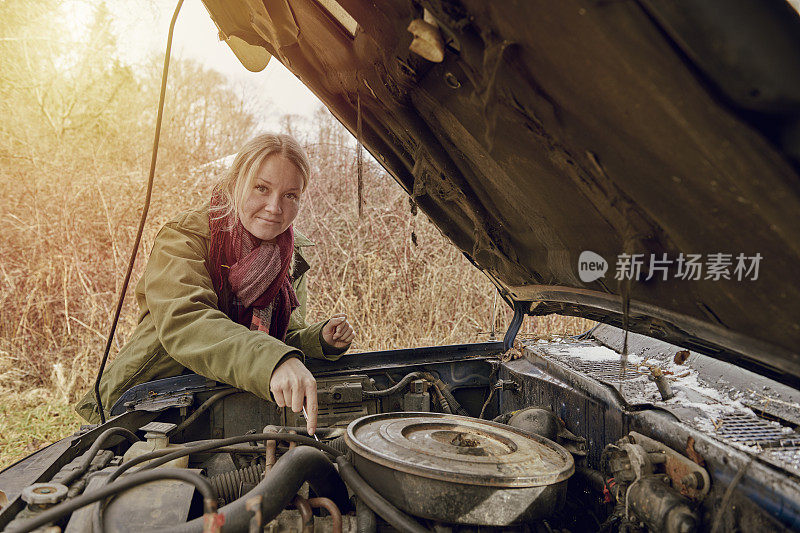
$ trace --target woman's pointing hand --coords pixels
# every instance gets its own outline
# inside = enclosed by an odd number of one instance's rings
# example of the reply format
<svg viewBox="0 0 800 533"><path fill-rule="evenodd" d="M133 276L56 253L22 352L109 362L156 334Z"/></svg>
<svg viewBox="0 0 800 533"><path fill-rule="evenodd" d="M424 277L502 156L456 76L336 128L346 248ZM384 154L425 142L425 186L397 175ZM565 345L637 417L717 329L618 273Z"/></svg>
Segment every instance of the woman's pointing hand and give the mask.
<svg viewBox="0 0 800 533"><path fill-rule="evenodd" d="M290 357L278 365L273 372L269 385L270 390L276 402L279 407L290 407L295 414L301 412L304 405L307 411L307 430L310 436L316 431L318 407L317 400L317 389L315 379L299 358Z"/></svg>

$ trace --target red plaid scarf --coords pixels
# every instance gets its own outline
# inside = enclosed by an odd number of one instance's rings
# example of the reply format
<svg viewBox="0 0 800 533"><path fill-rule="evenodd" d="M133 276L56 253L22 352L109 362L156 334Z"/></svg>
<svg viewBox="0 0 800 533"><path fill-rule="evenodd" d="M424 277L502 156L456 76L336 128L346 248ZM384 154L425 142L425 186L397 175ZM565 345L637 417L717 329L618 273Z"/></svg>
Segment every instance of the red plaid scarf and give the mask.
<svg viewBox="0 0 800 533"><path fill-rule="evenodd" d="M276 237L274 243L260 241L246 230L237 216L233 214L221 219L213 219L213 208L209 223L211 232L210 257L208 265L215 290L219 296L225 283L235 296L232 308L226 311L233 320L254 330L264 331L283 341L288 330L290 315L299 304L292 286L289 268L293 258L294 242L292 226ZM211 199L212 208L220 204L221 196L216 192ZM231 228L231 217L235 217L235 222Z"/></svg>

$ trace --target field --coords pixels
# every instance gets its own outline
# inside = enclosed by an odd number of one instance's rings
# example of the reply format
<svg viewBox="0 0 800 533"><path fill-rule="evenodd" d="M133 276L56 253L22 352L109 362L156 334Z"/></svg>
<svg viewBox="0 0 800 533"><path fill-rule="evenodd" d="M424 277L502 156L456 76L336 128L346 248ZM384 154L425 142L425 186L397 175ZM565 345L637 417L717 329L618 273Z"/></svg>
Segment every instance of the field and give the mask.
<svg viewBox="0 0 800 533"><path fill-rule="evenodd" d="M0 274L4 279L0 300L0 466L5 466L40 447L78 429L81 422L69 405L93 383L136 223L143 176L77 176L66 183L38 183L35 198L26 198L24 182L6 182L4 204L10 206L14 193L21 195L13 210L4 214L3 223L16 229L0 237ZM305 139L315 170L296 227L316 243L310 253L313 275L310 279L309 320L318 321L335 312L347 312L358 334L351 351L470 342L489 339L493 306L497 306L495 330L501 337L511 316L501 298L495 301L493 285L458 252L421 213L412 215L408 200L398 185L369 160L364 167L364 217L358 218L355 146L344 129L325 112L319 111L314 139ZM222 165L212 164L195 170L160 176L134 279L141 273L156 230L172 215L206 200ZM559 316L526 320L522 335L576 334L588 328L589 321ZM117 334L114 353L135 327L136 310L130 292Z"/></svg>
<svg viewBox="0 0 800 533"><path fill-rule="evenodd" d="M58 58L58 50L22 50L20 41L6 31L0 47L6 66L0 89L0 216L0 454L0 468L79 428L81 421L70 405L93 384L139 217L146 181L158 79L156 64L134 67L98 61L96 53ZM314 171L296 227L312 239L309 320L320 320L335 312L347 312L358 334L352 351L448 344L486 340L493 328L501 337L511 315L490 284L421 213L415 215L405 193L367 156L364 166L363 216L359 217L355 140L322 108L311 118L284 117L282 130L295 134L308 149ZM112 352L112 358L134 329L137 311L131 296L159 226L181 211L205 203L224 165L213 162L231 154L257 130L258 100L233 91L222 76L189 61L176 61L172 67L153 203ZM38 18L53 9L49 2L20 2L19 19L7 25L22 35L57 31L51 18L48 27ZM591 324L581 319L547 317L527 320L522 335L576 334ZM115 46L115 36L108 34L102 9L98 9L93 50ZM494 329L491 324L495 304L497 309Z"/></svg>

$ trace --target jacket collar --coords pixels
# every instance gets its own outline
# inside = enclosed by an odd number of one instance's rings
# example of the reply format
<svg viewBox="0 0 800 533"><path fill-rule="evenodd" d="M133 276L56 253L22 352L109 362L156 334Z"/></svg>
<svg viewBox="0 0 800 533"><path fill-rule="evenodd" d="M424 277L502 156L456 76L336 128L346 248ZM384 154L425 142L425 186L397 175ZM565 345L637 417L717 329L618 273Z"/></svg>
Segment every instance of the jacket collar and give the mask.
<svg viewBox="0 0 800 533"><path fill-rule="evenodd" d="M297 230L295 228L294 233L294 242L295 248L298 248L311 246L315 246L315 243L309 239Z"/></svg>

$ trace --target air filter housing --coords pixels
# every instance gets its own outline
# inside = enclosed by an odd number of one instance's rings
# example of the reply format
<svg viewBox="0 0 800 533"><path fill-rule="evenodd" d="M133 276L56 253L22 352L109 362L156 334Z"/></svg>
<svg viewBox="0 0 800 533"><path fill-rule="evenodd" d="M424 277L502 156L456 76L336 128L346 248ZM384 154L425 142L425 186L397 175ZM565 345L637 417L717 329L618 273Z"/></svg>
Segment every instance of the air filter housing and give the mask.
<svg viewBox="0 0 800 533"><path fill-rule="evenodd" d="M559 445L543 437L525 433L510 426L468 417L445 414L400 412L365 416L351 423L347 428L346 442L353 455L353 464L360 474L382 495L396 506L413 515L448 523L495 526L503 526L547 516L563 505L567 480L575 470L572 455Z"/></svg>

